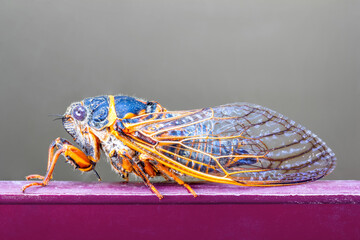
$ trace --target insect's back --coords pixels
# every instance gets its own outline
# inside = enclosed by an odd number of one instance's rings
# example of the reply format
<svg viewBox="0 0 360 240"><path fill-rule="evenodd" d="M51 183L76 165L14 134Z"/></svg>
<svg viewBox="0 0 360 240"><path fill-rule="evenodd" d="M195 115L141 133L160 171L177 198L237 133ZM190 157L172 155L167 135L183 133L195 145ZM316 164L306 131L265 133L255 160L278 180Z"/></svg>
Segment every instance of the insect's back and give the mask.
<svg viewBox="0 0 360 240"><path fill-rule="evenodd" d="M162 121L140 125L138 130L158 141L156 151L166 159L171 159L189 168L206 174L225 177L241 183L252 185L263 185L292 184L315 180L324 176L331 172L335 166L335 156L322 140L302 126L274 111L257 105L245 103L237 103L187 112L169 112L156 114L156 119L167 118Z"/></svg>

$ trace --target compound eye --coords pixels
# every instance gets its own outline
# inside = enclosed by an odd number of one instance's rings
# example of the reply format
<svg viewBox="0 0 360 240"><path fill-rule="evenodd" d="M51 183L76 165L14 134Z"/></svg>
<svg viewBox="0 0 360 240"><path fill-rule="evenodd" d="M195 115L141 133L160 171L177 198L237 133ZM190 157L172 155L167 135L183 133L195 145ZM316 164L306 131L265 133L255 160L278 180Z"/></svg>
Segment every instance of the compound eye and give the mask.
<svg viewBox="0 0 360 240"><path fill-rule="evenodd" d="M77 120L82 121L85 119L87 114L86 109L84 106L79 105L74 108L72 113L73 117Z"/></svg>

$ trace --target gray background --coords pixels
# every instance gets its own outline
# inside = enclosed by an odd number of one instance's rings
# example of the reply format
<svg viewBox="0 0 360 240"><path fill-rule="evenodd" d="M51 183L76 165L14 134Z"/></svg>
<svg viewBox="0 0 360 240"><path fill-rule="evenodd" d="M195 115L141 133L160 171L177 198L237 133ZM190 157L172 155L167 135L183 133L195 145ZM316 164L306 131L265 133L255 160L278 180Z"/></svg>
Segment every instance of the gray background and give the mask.
<svg viewBox="0 0 360 240"><path fill-rule="evenodd" d="M121 93L158 101L170 110L190 109L241 101L252 102L266 106L286 115L319 135L336 153L338 160L337 169L326 179L359 179L360 161L359 157L360 143L360 49L360 10L359 1L344 0L340 1L326 0L313 1L249 0L220 1L216 0L161 1L157 0L129 1L116 0L112 1L79 0L63 1L0 1L0 125L1 129L0 148L1 159L0 179L22 179L26 175L34 173L45 174L48 144L58 136L69 138L59 122L54 122L47 114L58 113L62 114L70 103L90 96ZM79 174L61 160L55 169L55 180L97 180L92 174ZM103 158L97 169L104 180L113 181L119 179Z"/></svg>

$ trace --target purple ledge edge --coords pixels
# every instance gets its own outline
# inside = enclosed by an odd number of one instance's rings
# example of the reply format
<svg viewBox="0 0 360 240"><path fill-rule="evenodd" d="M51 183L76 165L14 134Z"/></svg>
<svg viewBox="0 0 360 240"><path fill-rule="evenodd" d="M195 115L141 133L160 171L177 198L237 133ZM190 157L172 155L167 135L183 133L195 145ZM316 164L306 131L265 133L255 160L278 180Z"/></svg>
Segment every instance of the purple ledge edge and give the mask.
<svg viewBox="0 0 360 240"><path fill-rule="evenodd" d="M0 181L0 204L108 204L207 204L236 203L240 204L247 203L273 203L312 204L360 204L360 181L352 180L322 180L314 182L300 185L276 187L245 187L225 184L205 183L190 183L190 185L199 196L195 198L183 187L173 183L154 183L154 186L164 195L164 199L160 200L146 187L141 183L92 182L81 182L51 181L47 187L33 187L26 190L26 193L22 193L21 187L30 182L22 181Z"/></svg>

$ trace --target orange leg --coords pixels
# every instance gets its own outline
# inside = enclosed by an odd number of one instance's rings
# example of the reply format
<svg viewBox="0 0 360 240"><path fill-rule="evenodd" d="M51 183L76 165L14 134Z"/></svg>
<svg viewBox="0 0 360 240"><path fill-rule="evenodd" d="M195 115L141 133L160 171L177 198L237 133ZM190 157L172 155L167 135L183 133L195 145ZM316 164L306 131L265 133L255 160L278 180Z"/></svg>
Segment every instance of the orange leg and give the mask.
<svg viewBox="0 0 360 240"><path fill-rule="evenodd" d="M159 199L162 199L163 197L163 195L155 188L146 175L143 171L132 159L128 159L129 161L132 165L134 171L136 175L140 176L144 182L146 186L148 186L152 191L152 192L156 194Z"/></svg>
<svg viewBox="0 0 360 240"><path fill-rule="evenodd" d="M180 185L184 186L194 197L197 197L197 195L195 191L187 184L172 172L167 169L169 168L167 168L161 164L157 164L155 165L157 169L170 177L176 182Z"/></svg>
<svg viewBox="0 0 360 240"><path fill-rule="evenodd" d="M46 186L51 179L57 161L60 155L64 155L65 158L73 165L77 168L82 171L88 171L93 170L94 165L95 165L93 161L86 156L87 155L66 140L61 138L57 138L57 139L53 141L50 145L49 149L48 164L46 174L45 176L37 175L30 175L25 178L28 180L33 179L37 179L44 180L41 182L36 182L28 184L22 187L23 192L28 188L32 186ZM55 147L59 149L54 154Z"/></svg>
<svg viewBox="0 0 360 240"><path fill-rule="evenodd" d="M115 171L117 171L119 175L123 178L125 183L128 183L129 181L129 175L127 171L123 169L119 168L121 167L119 166L115 163L112 160L110 163Z"/></svg>
<svg viewBox="0 0 360 240"><path fill-rule="evenodd" d="M144 169L143 167L144 172L150 176L150 177L154 177L160 175L167 181L170 181L170 179L167 175L162 172L157 170L155 166L149 161L153 159L152 158L145 154L140 154L139 159L141 161L144 163Z"/></svg>
<svg viewBox="0 0 360 240"><path fill-rule="evenodd" d="M148 178L148 176L152 177L157 175L156 169L147 161L144 162L144 166L140 165L133 160L134 155L126 149L124 149L116 153L112 152L109 156L110 160L113 167L127 182L128 180L128 173L134 172L137 176L141 177L145 185L150 188L152 192L156 194L159 199L161 199L164 197L159 192L153 185Z"/></svg>
<svg viewBox="0 0 360 240"><path fill-rule="evenodd" d="M38 178L43 179L43 182L34 182L26 185L22 187L22 190L23 192L28 188L32 186L46 186L48 183L51 177L56 163L61 153L63 153L64 149L60 149L56 151L55 155L54 155L50 164L50 168L48 168L47 172L45 176L45 177L38 175L29 175L27 178L28 180L34 178Z"/></svg>
<svg viewBox="0 0 360 240"><path fill-rule="evenodd" d="M47 171L48 172L50 165L51 164L54 153L54 149L56 145L56 142L60 140L59 138L57 139L53 142L50 145L48 152L48 156ZM26 180L36 179L43 180L44 180L45 177L41 175L33 174L34 175L30 175L26 176ZM52 176L49 178L52 179Z"/></svg>
<svg viewBox="0 0 360 240"><path fill-rule="evenodd" d="M158 175L158 171L156 169L149 161L149 160L143 162L144 164L144 169L145 173L147 173L150 177L154 177Z"/></svg>

